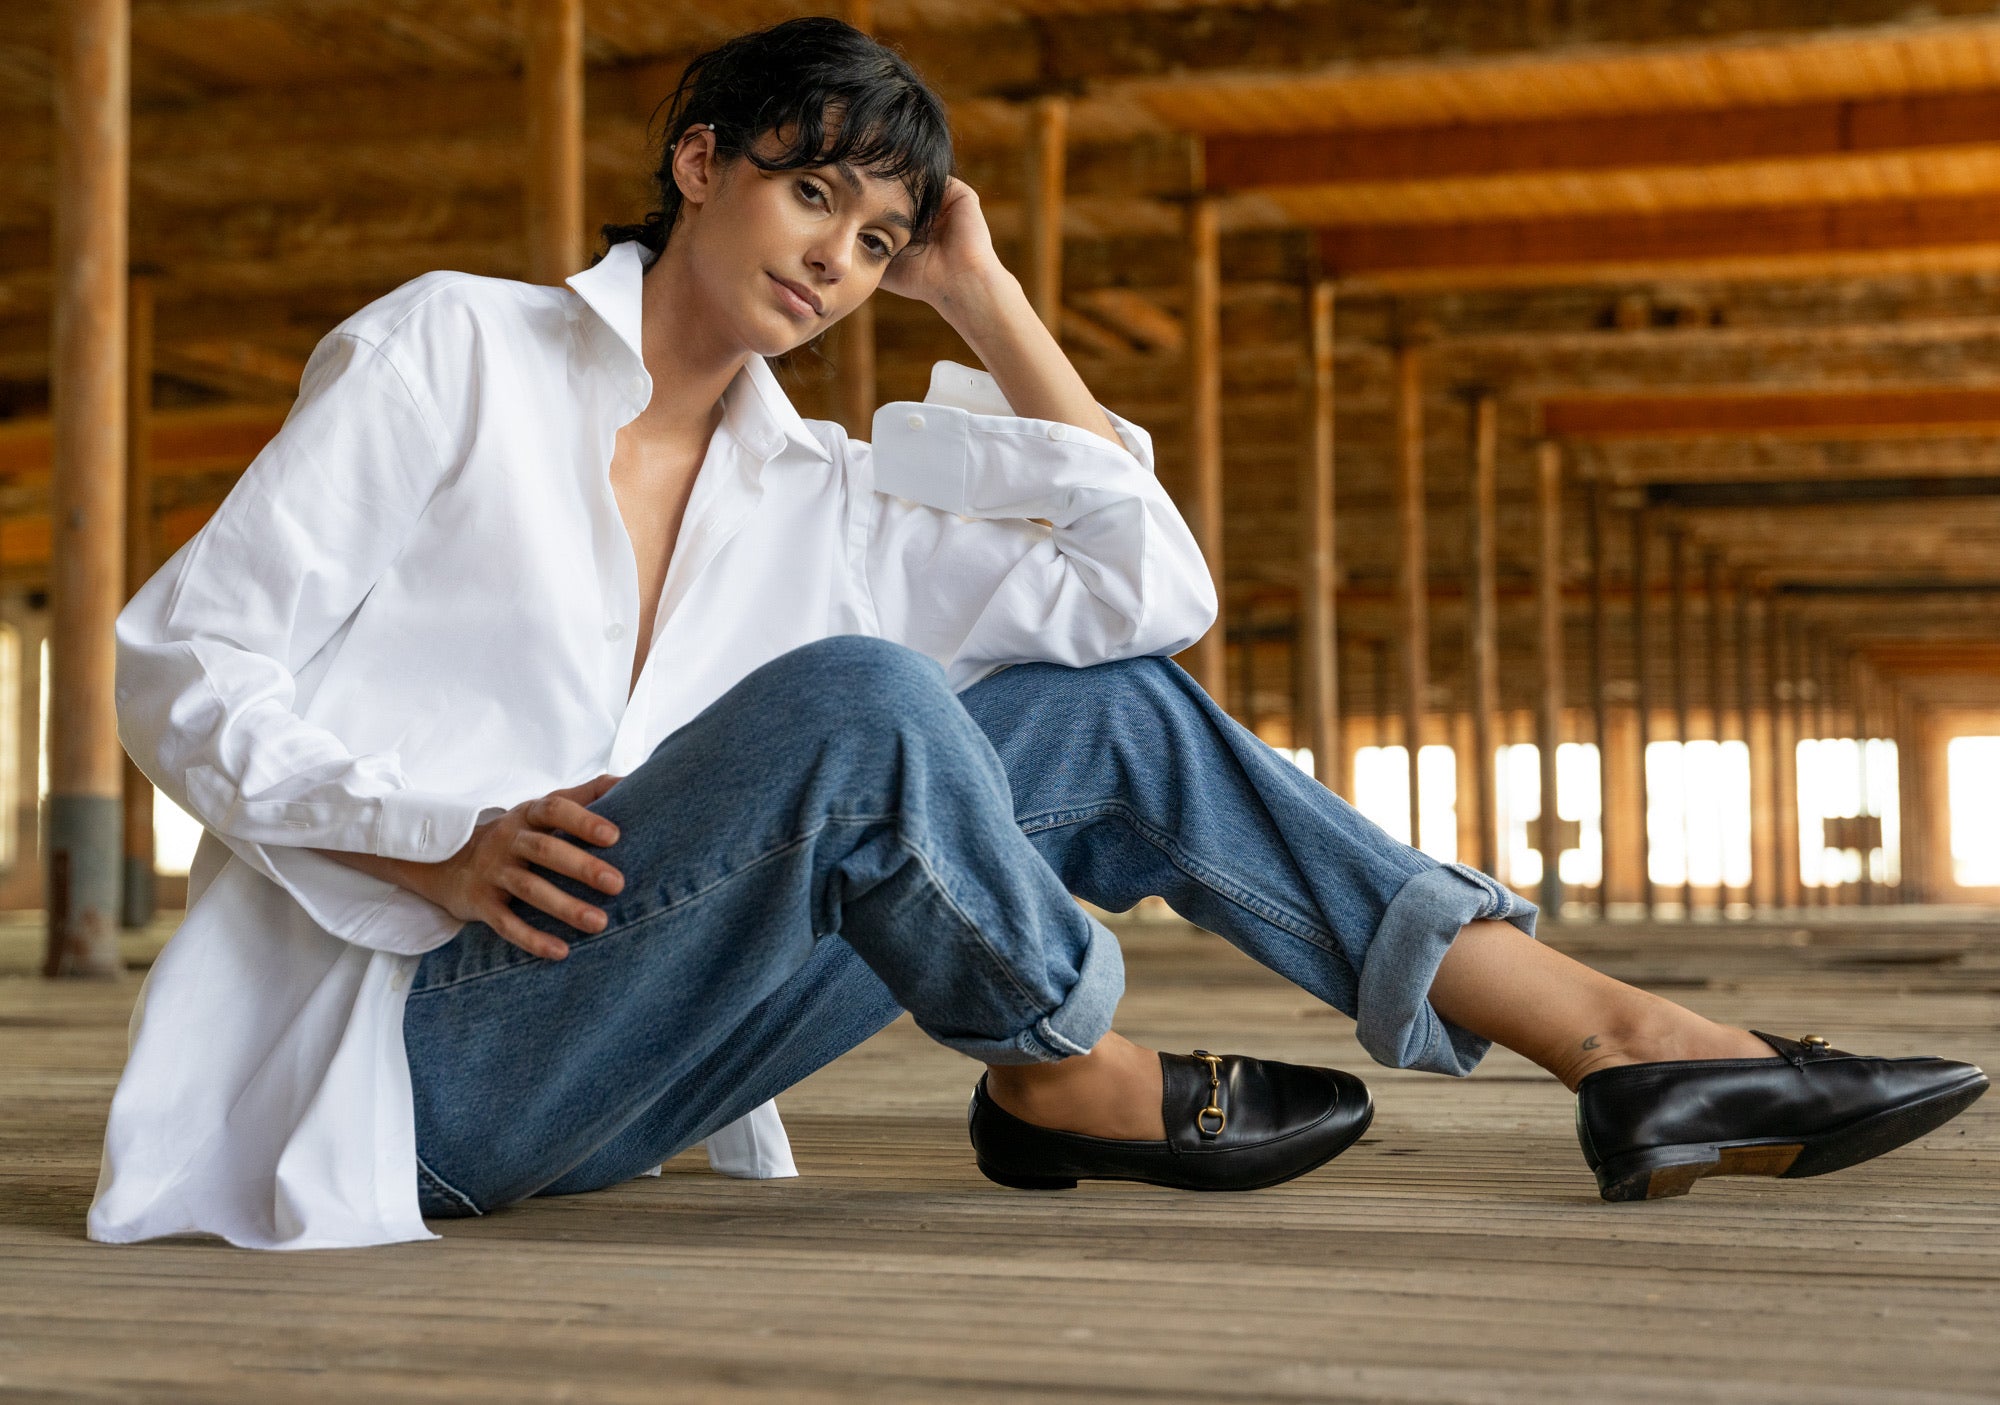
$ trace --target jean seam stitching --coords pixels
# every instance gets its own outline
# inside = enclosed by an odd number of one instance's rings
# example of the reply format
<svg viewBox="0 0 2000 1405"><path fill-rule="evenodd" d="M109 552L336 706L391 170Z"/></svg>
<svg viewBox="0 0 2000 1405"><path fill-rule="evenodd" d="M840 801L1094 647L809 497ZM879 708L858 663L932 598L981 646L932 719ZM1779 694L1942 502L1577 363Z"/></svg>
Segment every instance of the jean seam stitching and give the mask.
<svg viewBox="0 0 2000 1405"><path fill-rule="evenodd" d="M944 903L974 939L976 945L984 953L995 970L1010 983L1033 1014L1029 1026L1030 1031L1052 1012L1043 1010L1041 1000L1024 986L1017 975L1000 957L976 922L958 905L937 870L920 848L898 837L898 844L917 861ZM1067 998L1066 994L1057 1005L1058 1010Z"/></svg>
<svg viewBox="0 0 2000 1405"><path fill-rule="evenodd" d="M1088 807L1070 807L1016 820L1023 833L1036 833L1114 814L1125 820L1135 831L1161 851L1181 872L1259 917L1320 949L1338 954L1336 936L1316 926L1309 919L1262 899L1233 879L1195 859L1171 841L1165 833L1146 823L1123 801L1107 800Z"/></svg>
<svg viewBox="0 0 2000 1405"><path fill-rule="evenodd" d="M468 1196L440 1176L418 1155L415 1159L420 1176L426 1178L447 1195L457 1200L475 1215L483 1217L485 1212Z"/></svg>

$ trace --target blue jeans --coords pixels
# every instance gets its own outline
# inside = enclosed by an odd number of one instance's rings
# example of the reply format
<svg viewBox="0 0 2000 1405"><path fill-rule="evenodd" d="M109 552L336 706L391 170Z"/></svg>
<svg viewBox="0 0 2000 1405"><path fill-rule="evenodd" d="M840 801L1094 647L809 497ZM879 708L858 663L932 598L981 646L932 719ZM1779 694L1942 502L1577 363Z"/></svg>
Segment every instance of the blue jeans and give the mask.
<svg viewBox="0 0 2000 1405"><path fill-rule="evenodd" d="M474 921L420 960L405 1011L424 1214L477 1214L534 1194L593 1190L637 1176L772 1098L908 1011L930 1037L987 1064L1051 1061L1090 1049L1109 1028L1124 982L1117 940L1069 896L1118 912L1151 894L1356 1020L1359 1040L1381 1063L1465 1075L1489 1046L1432 1011L1426 993L1443 954L1466 921L1497 916L1533 933L1534 906L1469 867L1441 864L1391 837L1234 722L1171 660L1145 658L1080 669L1018 664L954 696L936 664L899 644L843 635L799 648L758 669L659 746L590 809L619 825L619 840L598 852L626 877L615 897L544 869L550 883L607 911L605 930L587 935L515 898L512 911L572 945L565 961L536 959Z"/></svg>

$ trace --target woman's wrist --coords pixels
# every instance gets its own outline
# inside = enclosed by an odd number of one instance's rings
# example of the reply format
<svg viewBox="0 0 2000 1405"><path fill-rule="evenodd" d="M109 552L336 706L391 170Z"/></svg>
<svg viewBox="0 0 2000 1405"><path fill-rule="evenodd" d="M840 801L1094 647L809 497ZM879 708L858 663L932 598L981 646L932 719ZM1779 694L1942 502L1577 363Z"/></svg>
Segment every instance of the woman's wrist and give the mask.
<svg viewBox="0 0 2000 1405"><path fill-rule="evenodd" d="M949 325L977 352L979 341L1024 313L1033 318L1033 310L1017 277L997 260L993 259L976 270L954 280L939 292L932 305Z"/></svg>
<svg viewBox="0 0 2000 1405"><path fill-rule="evenodd" d="M445 863L426 863L398 859L364 852L316 848L312 851L346 866L368 874L442 906L441 885L446 880Z"/></svg>

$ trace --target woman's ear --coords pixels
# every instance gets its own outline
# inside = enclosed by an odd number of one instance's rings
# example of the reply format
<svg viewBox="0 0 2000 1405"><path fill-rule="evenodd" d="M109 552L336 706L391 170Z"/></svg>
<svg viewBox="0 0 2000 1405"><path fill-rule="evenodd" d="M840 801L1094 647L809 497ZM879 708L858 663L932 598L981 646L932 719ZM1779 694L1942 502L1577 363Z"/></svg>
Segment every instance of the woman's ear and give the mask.
<svg viewBox="0 0 2000 1405"><path fill-rule="evenodd" d="M675 181L685 202L692 206L700 206L713 194L720 173L715 132L706 125L698 125L685 130L676 146L672 166Z"/></svg>

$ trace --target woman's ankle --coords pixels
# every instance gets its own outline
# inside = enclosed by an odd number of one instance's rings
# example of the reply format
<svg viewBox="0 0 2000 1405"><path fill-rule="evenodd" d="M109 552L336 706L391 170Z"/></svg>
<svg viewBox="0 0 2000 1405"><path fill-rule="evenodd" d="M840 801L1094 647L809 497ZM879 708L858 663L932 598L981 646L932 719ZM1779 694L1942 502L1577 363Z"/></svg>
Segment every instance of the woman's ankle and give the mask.
<svg viewBox="0 0 2000 1405"><path fill-rule="evenodd" d="M1157 1054L1114 1033L1106 1035L1090 1053L1047 1064L989 1066L986 1079L987 1094L1005 1111L1036 1126L1119 1140L1161 1140L1165 1135L1161 1104L1161 1073Z"/></svg>
<svg viewBox="0 0 2000 1405"><path fill-rule="evenodd" d="M1657 1005L1632 1012L1628 1017L1586 1037L1550 1070L1572 1091L1591 1072L1636 1063L1742 1058L1777 1057L1771 1048L1747 1030L1713 1021L1657 997Z"/></svg>

